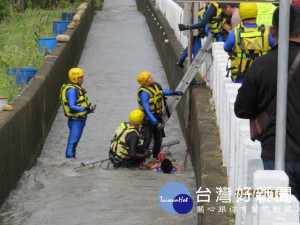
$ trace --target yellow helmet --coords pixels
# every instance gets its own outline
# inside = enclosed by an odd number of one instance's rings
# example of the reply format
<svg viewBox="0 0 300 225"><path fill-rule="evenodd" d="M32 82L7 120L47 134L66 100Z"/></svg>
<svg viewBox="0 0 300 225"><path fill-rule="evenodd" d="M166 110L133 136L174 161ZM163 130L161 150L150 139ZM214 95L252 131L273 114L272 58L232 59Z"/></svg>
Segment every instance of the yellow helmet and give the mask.
<svg viewBox="0 0 300 225"><path fill-rule="evenodd" d="M130 123L137 125L141 125L142 124L144 119L144 115L143 111L139 110L140 109L136 109L132 111L131 111L129 115L129 119Z"/></svg>
<svg viewBox="0 0 300 225"><path fill-rule="evenodd" d="M147 80L148 80L149 76L150 76L150 72L146 71L141 72L137 77L137 80L140 85L145 85Z"/></svg>
<svg viewBox="0 0 300 225"><path fill-rule="evenodd" d="M253 18L257 18L258 10L256 3L246 2L242 2L241 4L240 2L239 8L239 12L241 20Z"/></svg>
<svg viewBox="0 0 300 225"><path fill-rule="evenodd" d="M71 82L76 84L78 81L78 79L77 81L78 77L84 76L84 71L80 68L72 68L71 70L70 68L68 75Z"/></svg>

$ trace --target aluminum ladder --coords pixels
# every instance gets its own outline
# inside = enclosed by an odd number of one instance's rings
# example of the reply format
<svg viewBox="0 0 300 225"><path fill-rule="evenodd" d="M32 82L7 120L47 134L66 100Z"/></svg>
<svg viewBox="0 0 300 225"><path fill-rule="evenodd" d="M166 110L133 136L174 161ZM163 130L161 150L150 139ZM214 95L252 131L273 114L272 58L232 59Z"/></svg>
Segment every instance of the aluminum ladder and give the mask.
<svg viewBox="0 0 300 225"><path fill-rule="evenodd" d="M210 46L214 39L213 35L211 33L206 39L202 47L195 58L194 58L192 63L189 67L184 76L180 82L175 90L175 91L179 91L183 92L183 94L187 91L190 84L194 78L199 69L200 66L203 62L205 58L208 53L208 50ZM165 125L169 118L175 110L176 107L180 101L182 97L183 96L174 96L169 99L168 100L167 105L168 109L168 113L164 114L162 118Z"/></svg>

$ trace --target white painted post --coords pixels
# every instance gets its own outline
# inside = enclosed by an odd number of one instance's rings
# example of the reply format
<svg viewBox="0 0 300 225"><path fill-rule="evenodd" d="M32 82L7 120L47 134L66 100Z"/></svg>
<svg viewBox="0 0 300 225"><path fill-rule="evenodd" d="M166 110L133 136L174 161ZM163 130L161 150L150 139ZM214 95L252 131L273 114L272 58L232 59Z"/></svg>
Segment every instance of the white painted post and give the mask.
<svg viewBox="0 0 300 225"><path fill-rule="evenodd" d="M245 139L243 143L243 150L242 148L243 154L242 153L243 158L242 162L243 166L242 171L241 177L242 175L242 187L248 186L247 185L248 177L248 169L249 171L248 165L249 161L248 160L251 155L256 154L261 154L261 146L259 142L254 142L249 139ZM260 158L260 160L256 165L258 166L259 164L259 168L263 169L262 161ZM254 172L252 171L253 173L249 174L252 178ZM252 168L252 170L256 169L254 168ZM256 170L258 169L257 167Z"/></svg>
<svg viewBox="0 0 300 225"><path fill-rule="evenodd" d="M255 171L260 170L264 170L263 165L261 157L261 149L260 151L256 151L252 153L248 156L247 164L248 166L247 177L246 186L251 187L253 187L253 178Z"/></svg>
<svg viewBox="0 0 300 225"><path fill-rule="evenodd" d="M241 119L237 119L236 126L235 145L235 166L236 164L235 171L235 189L242 186L242 176L240 170L242 170L242 163L243 159L242 154L242 149L243 145L242 144L244 141L245 140L249 138L249 123L247 120Z"/></svg>
<svg viewBox="0 0 300 225"><path fill-rule="evenodd" d="M276 192L279 189L286 189L289 183L289 179L285 172L281 170L257 170L254 174L253 185L253 189L256 190L260 188L268 188L275 192L274 196L264 198L260 198L256 196L253 201L253 207L256 207L257 211L256 213L253 213L253 224L262 225L272 225L277 222L299 222L299 203L296 198L292 195L285 195L281 194L279 198Z"/></svg>
<svg viewBox="0 0 300 225"><path fill-rule="evenodd" d="M2 107L7 104L8 98L7 96L1 95L0 96L0 111L2 111Z"/></svg>
<svg viewBox="0 0 300 225"><path fill-rule="evenodd" d="M226 136L225 132L226 128L226 119L227 121L226 112L226 104L225 106L226 100L226 92L225 85L227 84L231 84L232 82L230 79L226 78L226 71L224 71L224 68L220 68L220 72L219 70L220 76L220 89L219 87L220 95L220 102L219 106L220 110L219 109L220 117L220 123L219 127L220 133L220 137L222 152L223 150L226 158ZM227 159L223 160L225 163L224 165L226 166L226 160Z"/></svg>
<svg viewBox="0 0 300 225"><path fill-rule="evenodd" d="M229 145L228 147L229 151L228 156L229 154L229 159L227 163L228 177L229 188L233 189L235 188L235 164L236 161L235 158L235 143L236 127L236 123L237 119L234 113L231 113L229 119L229 129L228 133L229 135L229 139L228 141ZM229 101L229 111L232 112L233 112L234 106L235 99L231 98Z"/></svg>
<svg viewBox="0 0 300 225"><path fill-rule="evenodd" d="M222 73L219 73L219 70L217 70L217 81L216 83L217 85L215 90L217 95L215 104L216 108L216 112L217 120L218 125L220 125L220 113L221 107L220 109L221 99L221 94L222 96L221 90L222 82L224 77L222 76L226 76ZM224 68L225 66L225 62L220 62L222 63L218 63L218 67Z"/></svg>

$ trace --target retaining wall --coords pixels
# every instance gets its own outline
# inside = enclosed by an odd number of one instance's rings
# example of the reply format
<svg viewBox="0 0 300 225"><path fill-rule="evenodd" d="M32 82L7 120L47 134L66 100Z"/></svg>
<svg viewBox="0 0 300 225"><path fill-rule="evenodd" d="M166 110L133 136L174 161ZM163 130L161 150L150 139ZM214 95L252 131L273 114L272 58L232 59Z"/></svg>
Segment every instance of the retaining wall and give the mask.
<svg viewBox="0 0 300 225"><path fill-rule="evenodd" d="M79 23L75 29L68 29L65 34L71 35L70 41L66 43L59 43L51 53L45 57L44 63L38 70L34 78L30 81L22 92L11 104L15 109L12 111L1 111L0 114L0 179L1 183L0 188L0 205L16 186L20 178L25 170L29 170L35 163L38 156L39 156L44 143L55 117L60 104L59 98L61 85L67 81L67 76L69 69L77 65L79 61L85 42L88 32L94 16L94 1L92 0L89 5Z"/></svg>

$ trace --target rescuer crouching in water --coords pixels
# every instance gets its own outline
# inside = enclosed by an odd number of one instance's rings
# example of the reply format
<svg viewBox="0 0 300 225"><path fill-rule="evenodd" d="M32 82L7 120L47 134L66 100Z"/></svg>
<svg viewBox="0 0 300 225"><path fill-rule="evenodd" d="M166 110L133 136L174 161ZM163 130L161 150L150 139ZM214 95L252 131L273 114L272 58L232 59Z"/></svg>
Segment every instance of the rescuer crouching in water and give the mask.
<svg viewBox="0 0 300 225"><path fill-rule="evenodd" d="M141 145L141 141L139 129L143 122L144 118L144 113L140 110L137 109L130 112L129 117L129 122L125 122L121 123L119 127L116 129L114 138L112 139L109 152L109 158L115 168L124 167L128 168L137 167L147 158L151 157L151 151L147 149L142 150Z"/></svg>

